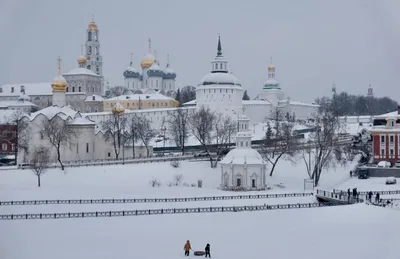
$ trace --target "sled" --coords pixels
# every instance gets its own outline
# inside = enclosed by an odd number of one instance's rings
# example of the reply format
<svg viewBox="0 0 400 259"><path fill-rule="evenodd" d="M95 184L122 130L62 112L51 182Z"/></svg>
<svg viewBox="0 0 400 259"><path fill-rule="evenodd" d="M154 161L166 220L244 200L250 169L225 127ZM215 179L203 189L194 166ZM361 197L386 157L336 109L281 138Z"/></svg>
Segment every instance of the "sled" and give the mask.
<svg viewBox="0 0 400 259"><path fill-rule="evenodd" d="M205 252L203 251L195 251L194 254L196 256L204 256L205 254Z"/></svg>

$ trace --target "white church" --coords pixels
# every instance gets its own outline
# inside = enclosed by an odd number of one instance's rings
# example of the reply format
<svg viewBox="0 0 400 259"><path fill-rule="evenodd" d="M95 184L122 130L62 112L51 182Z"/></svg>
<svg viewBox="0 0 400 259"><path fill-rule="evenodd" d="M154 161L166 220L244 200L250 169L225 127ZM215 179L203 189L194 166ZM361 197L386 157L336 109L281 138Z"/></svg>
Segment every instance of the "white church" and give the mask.
<svg viewBox="0 0 400 259"><path fill-rule="evenodd" d="M242 109L245 108L247 116L252 124L263 122L270 116L272 111L277 108L284 113L297 120L305 120L311 117L318 107L318 105L294 101L290 98L286 96L275 76L276 67L271 64L268 68L268 79L264 84L262 89L254 100L242 100L244 89L237 77L230 73L227 60L223 57L222 53L221 38L218 39L217 55L211 63L211 72L202 79L196 89L196 99L183 105L189 107L197 106L198 108L204 105L217 112L221 112L232 117L233 119L237 120Z"/></svg>

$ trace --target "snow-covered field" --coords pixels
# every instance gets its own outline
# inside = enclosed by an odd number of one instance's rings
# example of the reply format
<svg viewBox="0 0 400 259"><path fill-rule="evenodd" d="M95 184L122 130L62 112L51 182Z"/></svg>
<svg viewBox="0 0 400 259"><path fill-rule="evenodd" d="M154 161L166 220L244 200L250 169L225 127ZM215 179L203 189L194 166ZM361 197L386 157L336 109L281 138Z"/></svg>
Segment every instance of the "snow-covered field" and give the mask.
<svg viewBox="0 0 400 259"><path fill-rule="evenodd" d="M387 259L398 258L394 248L400 240L397 234L400 230L399 211L362 204L325 208L280 210L255 212L186 214L106 218L26 220L0 221L0 258L25 259L33 258L50 259L93 258L98 259L121 258L147 258L151 257L169 259L183 257L183 244L189 239L194 250L202 250L208 241L211 245L211 253L214 258L234 259L268 257L284 259L302 258L313 259L360 258L365 259L381 257L383 250ZM0 200L67 199L148 198L185 197L304 192L304 180L307 176L304 164L300 162L295 164L282 160L278 165L273 177L268 177L268 184L272 189L266 191L242 193L217 190L220 180L220 169L211 169L208 162L181 162L180 168L174 168L167 163L68 168L65 174L59 169L49 170L42 178L42 188L36 187L36 178L30 170L0 171ZM232 206L266 204L306 203L316 201L313 196L303 197L210 201L160 203L98 204L0 206L0 214L19 213L76 212L119 210L220 206ZM350 188L381 190L385 188L384 179L350 180L349 172L355 164L327 171L322 175L320 188L328 190L335 188L345 189ZM182 174L184 183L191 184L203 180L203 188L178 186L173 188L168 186L176 174ZM149 183L154 177L162 183L161 187L151 187ZM276 184L283 184L286 188L280 188Z"/></svg>
<svg viewBox="0 0 400 259"><path fill-rule="evenodd" d="M280 211L227 213L164 215L135 217L50 220L25 220L0 222L0 248L1 258L24 259L30 258L53 259L69 259L73 258L100 259L119 258L123 259L140 258L153 258L174 259L183 257L183 244L189 239L194 250L203 250L207 242L211 244L211 254L213 258L239 259L260 257L286 259L300 258L315 259L359 258L366 259L382 258L383 253L385 259L398 259L397 245L400 241L399 230L400 232L399 211L359 204L358 205L327 208L284 210Z"/></svg>

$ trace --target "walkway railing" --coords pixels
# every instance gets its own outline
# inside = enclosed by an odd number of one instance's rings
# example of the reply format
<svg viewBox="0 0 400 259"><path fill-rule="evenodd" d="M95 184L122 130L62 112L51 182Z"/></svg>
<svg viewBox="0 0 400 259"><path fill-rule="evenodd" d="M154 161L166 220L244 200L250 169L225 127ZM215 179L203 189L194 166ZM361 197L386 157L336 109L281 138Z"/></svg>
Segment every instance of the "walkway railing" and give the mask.
<svg viewBox="0 0 400 259"><path fill-rule="evenodd" d="M345 204L323 203L298 203L296 204L261 205L245 206L213 207L183 208L157 209L134 210L122 211L102 211L90 212L46 213L24 214L14 214L0 215L0 220L17 220L40 219L52 219L75 218L109 217L139 216L146 215L174 214L191 213L201 213L224 212L233 212L256 211L274 210L283 209L315 208L319 207L338 206Z"/></svg>
<svg viewBox="0 0 400 259"><path fill-rule="evenodd" d="M356 203L360 203L364 202L364 200L360 198L347 195L347 192L335 192L335 190L332 192L317 189L317 197L320 196L342 203L352 204Z"/></svg>
<svg viewBox="0 0 400 259"><path fill-rule="evenodd" d="M128 199L73 199L43 200L30 200L8 201L0 201L0 206L25 205L38 205L61 204L95 204L130 203L160 203L183 202L204 201L223 200L246 199L259 199L278 198L299 197L312 196L313 193L279 193L277 194L270 194L248 195L217 196L194 197L170 198L150 198Z"/></svg>
<svg viewBox="0 0 400 259"><path fill-rule="evenodd" d="M376 195L378 193L381 195L385 195L400 194L400 190L393 190L391 191L372 191L373 195ZM346 194L347 196L347 190L344 190L334 189L334 193L336 194L341 193L341 192ZM370 192L368 191L361 191L360 190L359 195L363 195L363 196L368 194ZM352 188L350 191L352 192Z"/></svg>

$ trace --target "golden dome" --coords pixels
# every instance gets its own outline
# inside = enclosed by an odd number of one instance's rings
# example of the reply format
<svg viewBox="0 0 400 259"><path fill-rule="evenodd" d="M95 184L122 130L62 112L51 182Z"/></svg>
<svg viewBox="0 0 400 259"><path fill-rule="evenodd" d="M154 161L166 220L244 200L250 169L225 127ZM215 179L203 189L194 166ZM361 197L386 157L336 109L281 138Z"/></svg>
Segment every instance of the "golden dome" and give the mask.
<svg viewBox="0 0 400 259"><path fill-rule="evenodd" d="M269 67L268 65L268 70L271 71L271 70L275 70L276 67L274 65L270 65Z"/></svg>
<svg viewBox="0 0 400 259"><path fill-rule="evenodd" d="M88 26L88 30L93 31L93 30L96 31L98 30L97 24L92 20L89 24Z"/></svg>
<svg viewBox="0 0 400 259"><path fill-rule="evenodd" d="M61 74L61 59L59 56L58 61L58 73L54 79L53 80L51 85L53 90L53 92L66 92L66 87L67 89L68 84L64 77Z"/></svg>
<svg viewBox="0 0 400 259"><path fill-rule="evenodd" d="M112 109L112 113L115 114L121 115L122 114L125 112L125 109L119 102L115 104Z"/></svg>
<svg viewBox="0 0 400 259"><path fill-rule="evenodd" d="M87 58L83 56L79 56L77 60L80 65L83 64L85 64L87 62Z"/></svg>
<svg viewBox="0 0 400 259"><path fill-rule="evenodd" d="M154 58L151 58L150 55L148 55L144 57L140 64L142 69L147 69L151 67L152 66L154 62Z"/></svg>

